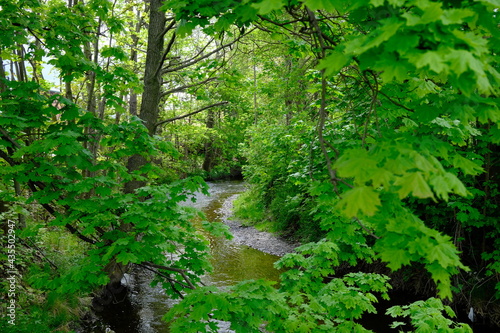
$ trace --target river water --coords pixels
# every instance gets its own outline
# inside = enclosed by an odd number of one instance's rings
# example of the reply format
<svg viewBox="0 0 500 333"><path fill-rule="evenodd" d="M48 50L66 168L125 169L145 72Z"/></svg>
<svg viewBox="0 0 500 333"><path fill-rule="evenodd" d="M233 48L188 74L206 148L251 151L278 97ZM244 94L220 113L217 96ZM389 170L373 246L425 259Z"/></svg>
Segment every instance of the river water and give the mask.
<svg viewBox="0 0 500 333"><path fill-rule="evenodd" d="M115 331L117 333L146 333L169 332L168 326L161 319L173 304L173 301L166 296L160 286L150 287L152 273L142 270L136 270L125 276L123 282L129 287L129 294L122 300L98 314L98 323L83 332L92 333L102 332L106 329ZM209 275L203 277L203 282L208 285L214 285L220 287L232 285L244 280L262 278L278 282L280 272L274 268L273 264L280 258L275 255L268 254L231 240L209 237L212 257L213 272ZM196 196L196 202L186 201L186 205L192 206L203 211L210 222L221 222L229 218L231 214L228 201L233 199L235 195L244 191L246 186L240 181L221 181L208 183L210 196L199 193ZM226 328L220 332L228 332Z"/></svg>
<svg viewBox="0 0 500 333"><path fill-rule="evenodd" d="M107 308L89 323L80 333L99 333L106 332L127 333L157 333L170 332L167 324L161 319L175 302L166 296L160 286L151 287L152 273L137 269L124 277L123 281L128 287L130 293L121 300L117 300L114 305ZM242 233L237 230L235 240L222 239L210 237L213 270L211 274L203 277L203 282L208 285L214 285L220 287L232 285L244 280L262 278L278 282L280 272L275 269L273 265L279 256L268 254L241 244L246 242L253 246L260 240L265 244L271 244L266 250L271 249L270 253L283 253L291 251L293 244L284 245L257 231L248 238L248 233ZM242 228L230 220L231 212L230 202L239 193L245 191L245 184L240 181L209 182L209 196L198 193L196 197L196 202L186 201L186 205L194 207L203 211L209 221L218 222L226 222L232 230ZM391 301L381 301L378 305L379 309L378 314L365 315L362 321L364 326L376 332L398 332L389 328L393 319L382 315L388 307L397 304L404 305L416 300L416 296L400 292L392 294ZM496 330L484 330L476 324L473 332L496 332ZM229 324L222 323L220 333L230 332L228 328ZM251 243L247 242L250 237Z"/></svg>

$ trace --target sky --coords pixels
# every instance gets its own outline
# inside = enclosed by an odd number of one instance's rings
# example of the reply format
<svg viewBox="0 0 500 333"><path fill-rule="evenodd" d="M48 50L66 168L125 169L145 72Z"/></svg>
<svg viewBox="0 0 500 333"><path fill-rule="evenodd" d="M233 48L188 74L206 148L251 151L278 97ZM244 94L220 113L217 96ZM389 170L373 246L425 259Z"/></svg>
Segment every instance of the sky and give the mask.
<svg viewBox="0 0 500 333"><path fill-rule="evenodd" d="M49 59L47 58L42 60L45 62L43 64L42 73L45 80L49 82L52 86L51 85L51 89L58 90L56 89L60 84L59 73L56 68L51 65L48 63Z"/></svg>

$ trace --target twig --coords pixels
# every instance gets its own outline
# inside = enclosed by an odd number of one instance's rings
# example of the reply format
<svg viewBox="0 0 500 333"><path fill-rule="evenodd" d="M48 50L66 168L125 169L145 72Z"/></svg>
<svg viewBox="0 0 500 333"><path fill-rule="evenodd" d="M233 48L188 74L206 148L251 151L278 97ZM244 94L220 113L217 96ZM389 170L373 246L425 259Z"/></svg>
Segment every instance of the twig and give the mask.
<svg viewBox="0 0 500 333"><path fill-rule="evenodd" d="M29 240L32 245L33 246L28 245L23 239L20 239L21 243L23 243L26 247L31 248L35 247L34 248L53 268L58 269L57 265L56 265L48 258L47 257L39 247L28 237L27 239Z"/></svg>
<svg viewBox="0 0 500 333"><path fill-rule="evenodd" d="M149 262L145 262L142 264L152 267L156 268L175 272L180 274L184 279L187 284L186 288L195 289L195 287L185 273L186 270L178 268L160 265Z"/></svg>
<svg viewBox="0 0 500 333"><path fill-rule="evenodd" d="M386 94L381 91L378 91L378 93L385 97L392 103L395 105L400 107L408 111L413 112L414 112L414 110L407 107L397 102L390 97Z"/></svg>
<svg viewBox="0 0 500 333"><path fill-rule="evenodd" d="M165 68L162 70L162 74L170 73L171 72L175 72L190 66L194 64L215 54L221 50L226 48L234 44L238 41L244 36L249 34L255 30L257 28L254 28L244 34L242 34L236 38L232 41L223 45L222 45L214 50L213 50L202 56L196 57L186 61L180 65L176 67L172 68Z"/></svg>
<svg viewBox="0 0 500 333"><path fill-rule="evenodd" d="M205 80L195 83L179 87L166 91L161 94L161 97L164 97L171 94L176 92L180 92L187 89L201 85L215 80L219 79L219 77L212 77Z"/></svg>
<svg viewBox="0 0 500 333"><path fill-rule="evenodd" d="M177 283L186 288L188 288L190 287L162 273L147 266L142 264L137 263L134 265L136 265L143 268L148 270L166 279L170 284L173 290L183 299L184 299L184 295L176 288L174 283Z"/></svg>
<svg viewBox="0 0 500 333"><path fill-rule="evenodd" d="M156 77L160 71L163 66L164 63L167 56L170 52L175 41L176 37L176 33L174 32L171 37L167 46L162 56L162 58L158 65L157 69L155 71L154 77ZM173 20L168 27L165 28L161 35L162 36L171 29L172 29L176 22L177 21Z"/></svg>
<svg viewBox="0 0 500 333"><path fill-rule="evenodd" d="M377 239L378 239L382 238L378 236L373 233L374 232L370 230L356 217L354 217L354 219L362 228L362 229L373 237Z"/></svg>
<svg viewBox="0 0 500 333"><path fill-rule="evenodd" d="M160 122L159 122L155 125L155 129L159 126L164 124L170 122L188 117L195 114L199 113L207 109L218 106L227 104L230 102L226 101L222 101L224 102L220 102L209 105L197 110L184 115L178 116L164 120Z"/></svg>

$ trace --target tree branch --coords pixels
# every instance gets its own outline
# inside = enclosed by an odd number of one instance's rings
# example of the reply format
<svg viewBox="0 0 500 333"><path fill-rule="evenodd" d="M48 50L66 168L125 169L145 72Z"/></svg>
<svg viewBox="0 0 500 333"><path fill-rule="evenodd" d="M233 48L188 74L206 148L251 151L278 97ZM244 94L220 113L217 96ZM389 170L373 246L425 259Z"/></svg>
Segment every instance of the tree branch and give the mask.
<svg viewBox="0 0 500 333"><path fill-rule="evenodd" d="M379 239L382 237L377 236L374 232L370 230L356 217L354 217L354 220L361 226L363 230L369 234L371 236L377 239Z"/></svg>
<svg viewBox="0 0 500 333"><path fill-rule="evenodd" d="M157 76L163 66L164 63L167 56L170 52L175 41L176 37L175 31L170 39L168 44L164 52L161 60L155 72L155 77ZM170 29L172 29L176 22L174 19L169 25L169 26L165 28L161 35L161 39Z"/></svg>
<svg viewBox="0 0 500 333"><path fill-rule="evenodd" d="M173 290L183 299L184 299L184 295L176 288L174 283L180 284L182 286L186 288L189 288L189 286L182 283L166 275L143 264L137 264L136 262L135 266L136 265L143 268L148 270L166 279L170 284Z"/></svg>
<svg viewBox="0 0 500 333"><path fill-rule="evenodd" d="M88 243L93 244L97 242L93 240L80 233L76 228L69 224L64 225L71 233L75 235L82 240ZM38 192L37 185L39 189L43 189L47 186L44 183L36 181L28 180L28 185L33 193ZM20 164L16 161L4 151L0 149L0 157L12 166ZM18 148L20 147L18 143L10 137L8 133L0 127L0 132L3 138L11 143L14 147ZM55 209L47 203L43 203L42 206L48 213L54 217L57 217L57 213Z"/></svg>
<svg viewBox="0 0 500 333"><path fill-rule="evenodd" d="M185 273L187 271L186 270L178 268L160 265L149 262L143 262L143 264L154 268L161 269L178 273L181 275L187 284L186 288L187 287L191 289L195 289L195 287Z"/></svg>
<svg viewBox="0 0 500 333"><path fill-rule="evenodd" d="M20 148L20 146L15 140L11 138L8 132L6 131L1 127L0 128L0 133L4 139L11 143L14 147L19 148Z"/></svg>
<svg viewBox="0 0 500 333"><path fill-rule="evenodd" d="M161 94L160 98L161 98L176 92L180 92L186 89L187 89L201 85L218 79L220 77L212 77L202 81L188 85L186 85L169 90Z"/></svg>
<svg viewBox="0 0 500 333"><path fill-rule="evenodd" d="M386 94L379 90L378 93L379 94L385 97L392 103L395 105L400 107L408 111L413 112L414 112L414 110L407 107L397 102Z"/></svg>
<svg viewBox="0 0 500 333"><path fill-rule="evenodd" d="M170 122L188 117L201 112L210 108L219 106L224 105L230 103L227 101L222 101L224 102L220 102L209 105L197 110L184 115L178 116L164 120L160 122L159 122L155 125L155 129L159 126L164 124Z"/></svg>
<svg viewBox="0 0 500 333"><path fill-rule="evenodd" d="M82 240L88 243L92 244L96 244L96 241L80 233L75 227L68 223L64 226L69 232L75 235ZM41 203L42 207L44 207L47 212L54 217L57 217L57 213L55 209L47 203ZM33 193L37 192L38 191L35 186L35 183L32 181L28 181L28 185Z"/></svg>
<svg viewBox="0 0 500 333"><path fill-rule="evenodd" d="M164 68L162 72L162 74L178 71L185 68L190 66L202 60L207 58L223 49L224 49L234 44L238 41L244 36L247 35L256 29L257 28L254 28L244 34L239 35L239 36L232 41L223 45L222 45L214 50L202 56L196 57L186 61L182 64L176 67L172 68Z"/></svg>

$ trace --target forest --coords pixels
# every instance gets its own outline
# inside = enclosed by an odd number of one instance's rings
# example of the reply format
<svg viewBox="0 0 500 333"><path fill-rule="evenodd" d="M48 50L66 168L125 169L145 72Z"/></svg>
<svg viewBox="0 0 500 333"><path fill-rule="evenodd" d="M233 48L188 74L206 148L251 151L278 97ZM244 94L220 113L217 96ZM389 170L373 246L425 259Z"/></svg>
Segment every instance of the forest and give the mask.
<svg viewBox="0 0 500 333"><path fill-rule="evenodd" d="M164 315L172 332L218 332L220 321L229 322L233 332L374 332L360 319L373 314L393 318L385 332L480 332L479 323L489 332L500 332L500 72L500 0L0 0L0 204L2 249L0 253L0 332L79 332L80 318L100 307L114 306L105 300L122 291L121 280L133 267L154 272L156 281L177 304ZM224 224L207 222L201 212L181 205L191 194L207 191L207 180L243 178L248 188L234 203L237 218L302 244L274 264L283 271L279 284L264 280L247 280L225 289L201 283L201 277L211 271L209 243L203 234L232 237ZM379 305L391 301L391 306L382 310ZM401 293L412 296L400 302Z"/></svg>

